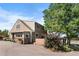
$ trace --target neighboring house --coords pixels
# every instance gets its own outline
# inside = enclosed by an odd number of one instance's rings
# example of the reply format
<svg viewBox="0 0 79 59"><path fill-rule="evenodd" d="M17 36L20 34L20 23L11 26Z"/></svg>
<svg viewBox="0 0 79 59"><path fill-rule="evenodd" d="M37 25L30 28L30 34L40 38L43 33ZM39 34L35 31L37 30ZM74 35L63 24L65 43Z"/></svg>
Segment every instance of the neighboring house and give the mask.
<svg viewBox="0 0 79 59"><path fill-rule="evenodd" d="M10 39L16 41L14 42L20 41L24 44L28 43L32 43L35 42L36 37L37 38L44 38L47 33L46 32L44 29L44 26L43 26L36 22L24 20L19 20L21 19L17 20L13 27L12 28L10 32Z"/></svg>

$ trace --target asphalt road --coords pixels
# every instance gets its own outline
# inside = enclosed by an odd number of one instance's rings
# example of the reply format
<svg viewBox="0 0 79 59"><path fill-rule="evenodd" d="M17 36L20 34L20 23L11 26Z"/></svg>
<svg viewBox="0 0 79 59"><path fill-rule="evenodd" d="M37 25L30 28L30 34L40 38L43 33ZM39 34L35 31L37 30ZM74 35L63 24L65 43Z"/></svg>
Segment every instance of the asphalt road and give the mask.
<svg viewBox="0 0 79 59"><path fill-rule="evenodd" d="M23 45L11 42L5 41L0 41L0 56L79 56L79 51L65 52L59 52L61 51L57 52L53 52L47 49L42 46L33 45L31 44Z"/></svg>

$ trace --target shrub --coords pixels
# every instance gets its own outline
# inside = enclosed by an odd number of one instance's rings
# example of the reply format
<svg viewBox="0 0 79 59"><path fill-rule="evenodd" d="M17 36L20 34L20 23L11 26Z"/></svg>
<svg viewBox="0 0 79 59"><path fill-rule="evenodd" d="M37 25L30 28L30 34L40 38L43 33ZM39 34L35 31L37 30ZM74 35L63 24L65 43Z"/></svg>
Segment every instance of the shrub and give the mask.
<svg viewBox="0 0 79 59"><path fill-rule="evenodd" d="M45 47L52 49L59 50L66 52L72 51L72 49L68 46L70 45L64 44L63 45L61 41L62 39L57 36L50 35L49 34L45 40ZM64 41L63 43L65 43ZM64 38L63 37L63 39L64 39Z"/></svg>
<svg viewBox="0 0 79 59"><path fill-rule="evenodd" d="M70 48L69 45L63 45L62 47L61 45L61 50L65 52L69 52L73 50L73 49Z"/></svg>
<svg viewBox="0 0 79 59"><path fill-rule="evenodd" d="M60 38L56 36L48 35L46 39L45 40L45 47L49 48L53 48L57 50L60 48L60 43L61 45L60 40Z"/></svg>

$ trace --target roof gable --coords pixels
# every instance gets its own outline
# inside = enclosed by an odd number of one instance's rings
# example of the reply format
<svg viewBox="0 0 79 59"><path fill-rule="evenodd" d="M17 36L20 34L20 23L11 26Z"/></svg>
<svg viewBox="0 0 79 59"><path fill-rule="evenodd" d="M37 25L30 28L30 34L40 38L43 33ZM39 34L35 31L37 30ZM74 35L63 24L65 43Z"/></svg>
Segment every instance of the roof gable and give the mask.
<svg viewBox="0 0 79 59"><path fill-rule="evenodd" d="M30 31L34 31L34 30L33 27L34 29L34 24L29 23L31 24L26 24L25 22L21 20L17 20L12 29L11 28L11 32L21 32ZM32 25L32 29L30 26L28 25ZM21 27L19 28L16 27ZM27 21L27 23L28 23L28 22Z"/></svg>

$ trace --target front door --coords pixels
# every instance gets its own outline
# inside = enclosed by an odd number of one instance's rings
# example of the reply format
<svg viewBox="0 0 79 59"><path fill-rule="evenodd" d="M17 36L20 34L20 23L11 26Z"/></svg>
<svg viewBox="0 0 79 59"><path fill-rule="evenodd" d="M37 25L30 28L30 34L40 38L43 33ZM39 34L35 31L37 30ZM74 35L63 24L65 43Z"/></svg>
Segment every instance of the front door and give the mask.
<svg viewBox="0 0 79 59"><path fill-rule="evenodd" d="M30 32L26 32L28 33L25 33L25 43L28 43L29 45L30 41Z"/></svg>
<svg viewBox="0 0 79 59"><path fill-rule="evenodd" d="M14 33L12 33L12 38L14 41Z"/></svg>

